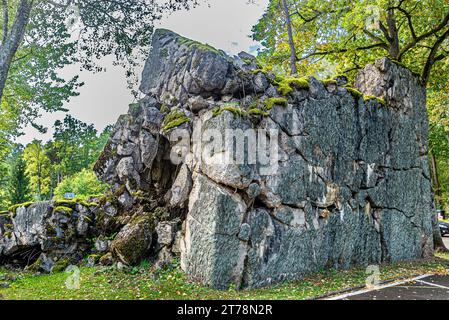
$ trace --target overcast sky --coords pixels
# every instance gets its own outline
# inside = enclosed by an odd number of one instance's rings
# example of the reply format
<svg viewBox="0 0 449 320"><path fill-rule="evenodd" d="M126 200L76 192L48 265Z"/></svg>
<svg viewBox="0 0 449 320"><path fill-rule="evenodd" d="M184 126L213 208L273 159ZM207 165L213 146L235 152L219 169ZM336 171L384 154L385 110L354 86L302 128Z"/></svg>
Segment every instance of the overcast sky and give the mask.
<svg viewBox="0 0 449 320"><path fill-rule="evenodd" d="M189 11L177 12L163 19L157 27L167 28L189 38L203 42L233 54L243 51L255 53L258 44L252 41L249 37L252 27L258 20L267 6L268 0L255 0L253 4L248 4L248 0L209 0L209 6L204 4L199 7ZM79 73L79 66L69 66L60 73L67 78L76 74L80 74L80 80L86 83L80 90L80 96L74 98L65 106L73 116L87 123L93 123L98 130L102 130L106 125L115 123L119 115L127 112L128 105L133 102L133 98L128 89L123 69L112 66L113 58L107 57L100 61L107 71L95 74L84 72ZM52 114L44 114L38 123L50 128L46 134L42 134L30 127L24 129L25 135L18 138L17 142L26 144L35 138L46 141L50 139L53 133L52 126L55 120L64 118L65 114L61 112Z"/></svg>

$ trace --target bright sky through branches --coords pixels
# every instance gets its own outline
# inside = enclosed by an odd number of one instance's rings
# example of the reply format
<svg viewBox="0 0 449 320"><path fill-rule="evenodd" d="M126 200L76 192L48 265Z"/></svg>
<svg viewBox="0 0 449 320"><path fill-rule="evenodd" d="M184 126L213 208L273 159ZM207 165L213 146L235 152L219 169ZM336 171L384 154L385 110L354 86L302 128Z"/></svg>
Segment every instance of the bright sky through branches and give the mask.
<svg viewBox="0 0 449 320"><path fill-rule="evenodd" d="M268 3L268 0L257 0L252 4L248 4L248 0L209 0L209 6L204 4L189 11L181 11L173 14L163 19L158 27L166 28L198 41L204 42L233 54L243 51L254 53L258 44L252 41L249 37L252 28L261 16ZM101 61L101 65L106 67L106 71L95 74L88 72L81 72L80 79L86 83L80 90L80 96L74 98L65 106L73 116L87 123L93 123L98 130L102 130L106 125L115 123L120 114L126 113L129 104L133 102L133 98L128 89L123 69L113 66L113 57L106 57ZM36 138L45 141L51 138L53 132L52 127L55 120L64 118L65 113L59 112L54 114L44 114L38 123L50 128L46 134L41 134L33 128L29 127L25 129L25 135L18 138L17 142L25 144ZM67 78L79 72L79 66L71 66L62 71Z"/></svg>

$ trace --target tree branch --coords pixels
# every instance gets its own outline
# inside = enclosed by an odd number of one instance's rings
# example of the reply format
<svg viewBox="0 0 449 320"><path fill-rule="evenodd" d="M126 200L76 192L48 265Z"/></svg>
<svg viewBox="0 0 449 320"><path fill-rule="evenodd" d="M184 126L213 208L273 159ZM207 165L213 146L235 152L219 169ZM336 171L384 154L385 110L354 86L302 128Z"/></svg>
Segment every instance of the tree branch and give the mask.
<svg viewBox="0 0 449 320"><path fill-rule="evenodd" d="M9 16L9 11L8 4L7 0L2 0L3 14L3 35L2 44L4 44L8 36L8 32Z"/></svg>
<svg viewBox="0 0 449 320"><path fill-rule="evenodd" d="M423 70L422 77L422 79L425 86L428 83L430 76L431 71L433 66L436 62L445 58L445 55L441 55L437 56L437 53L440 48L440 47L445 40L449 37L449 28L444 34L439 37L432 48L430 52Z"/></svg>
<svg viewBox="0 0 449 320"><path fill-rule="evenodd" d="M416 46L416 44L425 39L433 35L434 35L448 25L449 21L449 12L443 19L436 27L429 31L415 38L401 50L401 52L399 56L399 60L402 59L403 55L409 51L411 49Z"/></svg>
<svg viewBox="0 0 449 320"><path fill-rule="evenodd" d="M382 47L386 49L388 49L388 48L384 42L380 43L376 43L371 45L359 47L354 49L343 49L327 51L315 52L305 55L298 59L299 60L304 60L314 56L320 56L333 54L340 53L344 53L350 51L360 51L372 49L378 47Z"/></svg>

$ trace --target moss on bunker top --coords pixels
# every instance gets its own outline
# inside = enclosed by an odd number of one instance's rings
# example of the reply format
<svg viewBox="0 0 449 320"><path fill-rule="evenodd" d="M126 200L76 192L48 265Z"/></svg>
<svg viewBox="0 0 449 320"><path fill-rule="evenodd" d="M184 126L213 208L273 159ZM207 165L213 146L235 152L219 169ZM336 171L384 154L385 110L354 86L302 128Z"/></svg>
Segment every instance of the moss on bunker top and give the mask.
<svg viewBox="0 0 449 320"><path fill-rule="evenodd" d="M294 89L309 89L310 85L310 79L307 77L298 78L290 77L283 77L277 76L276 78L275 85L277 85L279 93L284 96L294 91Z"/></svg>
<svg viewBox="0 0 449 320"><path fill-rule="evenodd" d="M59 212L64 213L68 215L69 215L73 213L73 209L65 206L58 206L53 209L53 213Z"/></svg>
<svg viewBox="0 0 449 320"><path fill-rule="evenodd" d="M364 96L364 101L367 102L372 101L370 100L375 100L383 106L386 106L386 104L385 100L379 97L373 96Z"/></svg>
<svg viewBox="0 0 449 320"><path fill-rule="evenodd" d="M24 207L26 208L35 203L31 201L30 202L26 202L21 204L17 204L12 206L8 208L8 210L13 216L14 217L18 208Z"/></svg>
<svg viewBox="0 0 449 320"><path fill-rule="evenodd" d="M358 99L363 97L364 96L363 93L358 90L354 88L349 86L345 86L346 90L355 98Z"/></svg>
<svg viewBox="0 0 449 320"><path fill-rule="evenodd" d="M76 204L89 208L90 207L98 206L98 204L94 202L89 202L79 199L74 199L70 200L55 200L53 204L54 207L58 207L59 206L71 208L73 209Z"/></svg>

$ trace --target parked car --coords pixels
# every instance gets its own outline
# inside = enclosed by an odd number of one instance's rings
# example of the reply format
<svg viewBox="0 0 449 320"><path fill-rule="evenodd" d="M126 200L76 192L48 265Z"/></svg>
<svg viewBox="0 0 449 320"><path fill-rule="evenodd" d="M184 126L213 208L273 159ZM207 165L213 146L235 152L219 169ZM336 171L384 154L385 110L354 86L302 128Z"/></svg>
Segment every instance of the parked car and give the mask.
<svg viewBox="0 0 449 320"><path fill-rule="evenodd" d="M440 221L439 224L440 231L442 236L449 235L449 223L444 222Z"/></svg>

